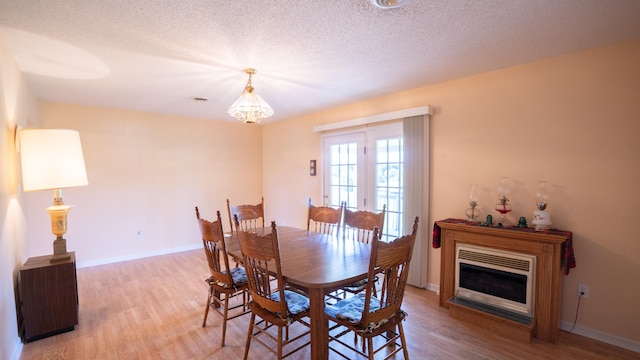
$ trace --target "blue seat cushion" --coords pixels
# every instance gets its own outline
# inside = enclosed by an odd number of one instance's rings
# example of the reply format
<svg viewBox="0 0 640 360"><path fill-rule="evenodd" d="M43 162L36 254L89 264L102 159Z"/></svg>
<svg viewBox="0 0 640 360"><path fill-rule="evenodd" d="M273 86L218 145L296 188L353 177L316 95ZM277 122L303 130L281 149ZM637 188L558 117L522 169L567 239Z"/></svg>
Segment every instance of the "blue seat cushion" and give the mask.
<svg viewBox="0 0 640 360"><path fill-rule="evenodd" d="M230 270L234 283L238 285L246 284L248 282L246 272L244 268L242 267L235 267L237 268L233 268ZM224 274L227 271L223 271Z"/></svg>
<svg viewBox="0 0 640 360"><path fill-rule="evenodd" d="M245 269L242 267L237 267L230 270L232 278L234 282L237 286L241 286L247 284L248 281ZM218 285L225 288L231 288L231 285L220 281L214 280L213 276L212 276L206 280L209 283L215 282ZM221 272L226 275L226 270Z"/></svg>
<svg viewBox="0 0 640 360"><path fill-rule="evenodd" d="M339 301L332 305L327 305L325 308L325 313L330 317L349 321L353 323L357 323L361 320L365 302L366 294L361 293L354 296ZM380 301L376 298L372 297L371 299L369 312L373 312L380 309Z"/></svg>
<svg viewBox="0 0 640 360"><path fill-rule="evenodd" d="M352 289L356 289L354 288L361 289L365 287L363 286L366 286L368 282L368 279L363 279L351 284L345 287Z"/></svg>
<svg viewBox="0 0 640 360"><path fill-rule="evenodd" d="M292 315L296 315L303 312L308 311L310 307L310 302L308 297L293 291L289 290L284 290L285 298L289 311ZM271 299L275 301L280 301L280 291L271 294Z"/></svg>

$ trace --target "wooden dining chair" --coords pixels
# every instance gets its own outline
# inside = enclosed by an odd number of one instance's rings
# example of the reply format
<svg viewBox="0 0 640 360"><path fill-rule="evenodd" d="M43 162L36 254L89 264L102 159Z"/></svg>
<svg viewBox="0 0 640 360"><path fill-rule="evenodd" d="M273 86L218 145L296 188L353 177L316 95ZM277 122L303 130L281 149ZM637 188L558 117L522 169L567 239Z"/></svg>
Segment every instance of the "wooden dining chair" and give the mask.
<svg viewBox="0 0 640 360"><path fill-rule="evenodd" d="M339 233L343 210L344 206L341 205L338 209L326 206L316 206L312 205L311 198L309 198L308 211L307 228L308 232L309 230L320 233L331 234L338 236Z"/></svg>
<svg viewBox="0 0 640 360"><path fill-rule="evenodd" d="M308 327L309 325L303 318L308 317L310 302L307 296L293 290L285 288L285 283L282 273L277 230L275 222L271 223L271 231L263 237L253 232L238 230L238 240L247 273L250 294L252 299L249 305L251 315L244 355L244 359L247 359L252 339L260 344L281 359L294 353L308 345L310 341L300 344L309 333L309 328L293 338L289 338L289 325L295 322L300 322ZM277 350L272 349L261 337L265 336L277 343ZM283 355L283 347L290 344L293 348L295 343L299 346ZM277 337L268 331L274 324L277 328ZM283 328L287 330L283 338ZM256 322L256 317L260 317L260 321ZM273 275L275 281L270 280Z"/></svg>
<svg viewBox="0 0 640 360"><path fill-rule="evenodd" d="M333 324L330 327L330 343L329 349L348 359L354 359L341 353L339 347L331 347L333 341L369 359L374 359L374 355L388 347L390 353L386 355L385 359L393 356L402 349L405 360L409 358L402 322L408 314L402 310L402 305L413 249L418 228L419 217L415 217L411 234L403 236L387 243L379 240L372 241L371 253L369 262L367 287L365 292L339 301L335 304L326 306L325 313ZM340 338L350 332L362 338L362 348L357 348ZM379 297L374 295L374 278L379 274L383 279ZM373 340L376 336L384 338L384 344L376 343L375 349ZM378 235L377 227L373 232Z"/></svg>
<svg viewBox="0 0 640 360"><path fill-rule="evenodd" d="M382 212L376 213L362 210L360 211L353 211L348 209L345 204L343 227L343 237L353 239L365 243L369 243L373 237L373 231L376 226L379 230L379 234L378 238L380 238L383 232L386 205L383 205Z"/></svg>
<svg viewBox="0 0 640 360"><path fill-rule="evenodd" d="M229 199L226 199L231 231L244 230L248 230L258 228L263 228L265 224L264 207L264 198L262 197L260 203L255 205L241 205L231 206ZM234 223L234 216L237 216L239 221L239 226L237 229Z"/></svg>
<svg viewBox="0 0 640 360"><path fill-rule="evenodd" d="M377 213L366 211L352 211L346 208L346 203L344 205L343 237L346 239L354 239L363 243L371 243L373 239L380 240L382 234L386 209L386 205L383 205L381 212ZM364 291L367 284L367 278L344 287L341 290L344 298L348 294L356 294ZM374 235L374 228L378 228L378 235ZM376 276L376 283L378 279Z"/></svg>
<svg viewBox="0 0 640 360"><path fill-rule="evenodd" d="M217 220L212 222L201 218L199 212L198 207L195 207L196 215L202 239L210 273L210 277L205 280L209 286L207 301L202 327L206 326L209 309L213 307L215 311L222 315L223 320L222 325L222 335L221 346L225 347L225 341L227 320L229 320L248 313L249 311L246 305L248 292L248 284L245 269L241 267L230 268L229 263L229 258L227 253L220 212L217 210ZM241 295L243 301L230 307L230 300ZM243 310L229 317L229 311L240 308L241 306ZM222 306L222 312L219 310Z"/></svg>

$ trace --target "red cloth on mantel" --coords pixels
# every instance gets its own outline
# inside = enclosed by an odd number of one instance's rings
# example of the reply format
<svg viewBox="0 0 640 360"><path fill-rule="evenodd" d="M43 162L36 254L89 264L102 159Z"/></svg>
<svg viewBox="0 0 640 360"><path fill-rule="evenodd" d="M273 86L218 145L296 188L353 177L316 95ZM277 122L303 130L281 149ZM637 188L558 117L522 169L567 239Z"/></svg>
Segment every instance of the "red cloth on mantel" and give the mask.
<svg viewBox="0 0 640 360"><path fill-rule="evenodd" d="M501 229L508 230L555 235L566 237L565 241L562 245L562 266L564 274L568 275L571 268L576 268L576 262L572 242L572 232L557 230L546 230L538 231L533 228L505 227ZM432 240L432 248L440 248L441 242L440 236L441 232L440 226L434 222ZM470 226L476 226L498 228L497 226L484 226L477 222L469 222L465 220L449 218L444 220L439 221L444 222L458 224L462 224Z"/></svg>

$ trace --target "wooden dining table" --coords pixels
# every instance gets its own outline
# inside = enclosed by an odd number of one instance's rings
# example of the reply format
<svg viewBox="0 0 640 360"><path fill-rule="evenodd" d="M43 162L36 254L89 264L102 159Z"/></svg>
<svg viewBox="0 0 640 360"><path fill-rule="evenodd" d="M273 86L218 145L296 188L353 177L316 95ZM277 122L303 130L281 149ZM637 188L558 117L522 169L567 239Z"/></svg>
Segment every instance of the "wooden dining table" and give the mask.
<svg viewBox="0 0 640 360"><path fill-rule="evenodd" d="M310 299L310 325L311 359L328 359L329 353L328 318L324 315L325 295L353 282L363 279L367 276L370 253L370 245L350 239L344 239L340 236L319 233L293 227L277 226L283 277L287 284L305 291ZM227 252L236 259L242 258L235 234L227 239ZM261 236L271 231L270 226L253 230Z"/></svg>

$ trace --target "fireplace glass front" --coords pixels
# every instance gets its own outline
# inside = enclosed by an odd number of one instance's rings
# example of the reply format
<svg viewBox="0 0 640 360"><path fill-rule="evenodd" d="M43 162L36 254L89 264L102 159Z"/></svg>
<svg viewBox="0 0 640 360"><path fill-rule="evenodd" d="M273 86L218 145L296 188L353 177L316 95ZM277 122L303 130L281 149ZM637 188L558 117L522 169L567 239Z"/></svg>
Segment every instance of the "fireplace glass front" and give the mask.
<svg viewBox="0 0 640 360"><path fill-rule="evenodd" d="M460 286L469 289L498 297L518 302L524 304L526 303L527 277L526 275L492 269L480 266L460 263Z"/></svg>

